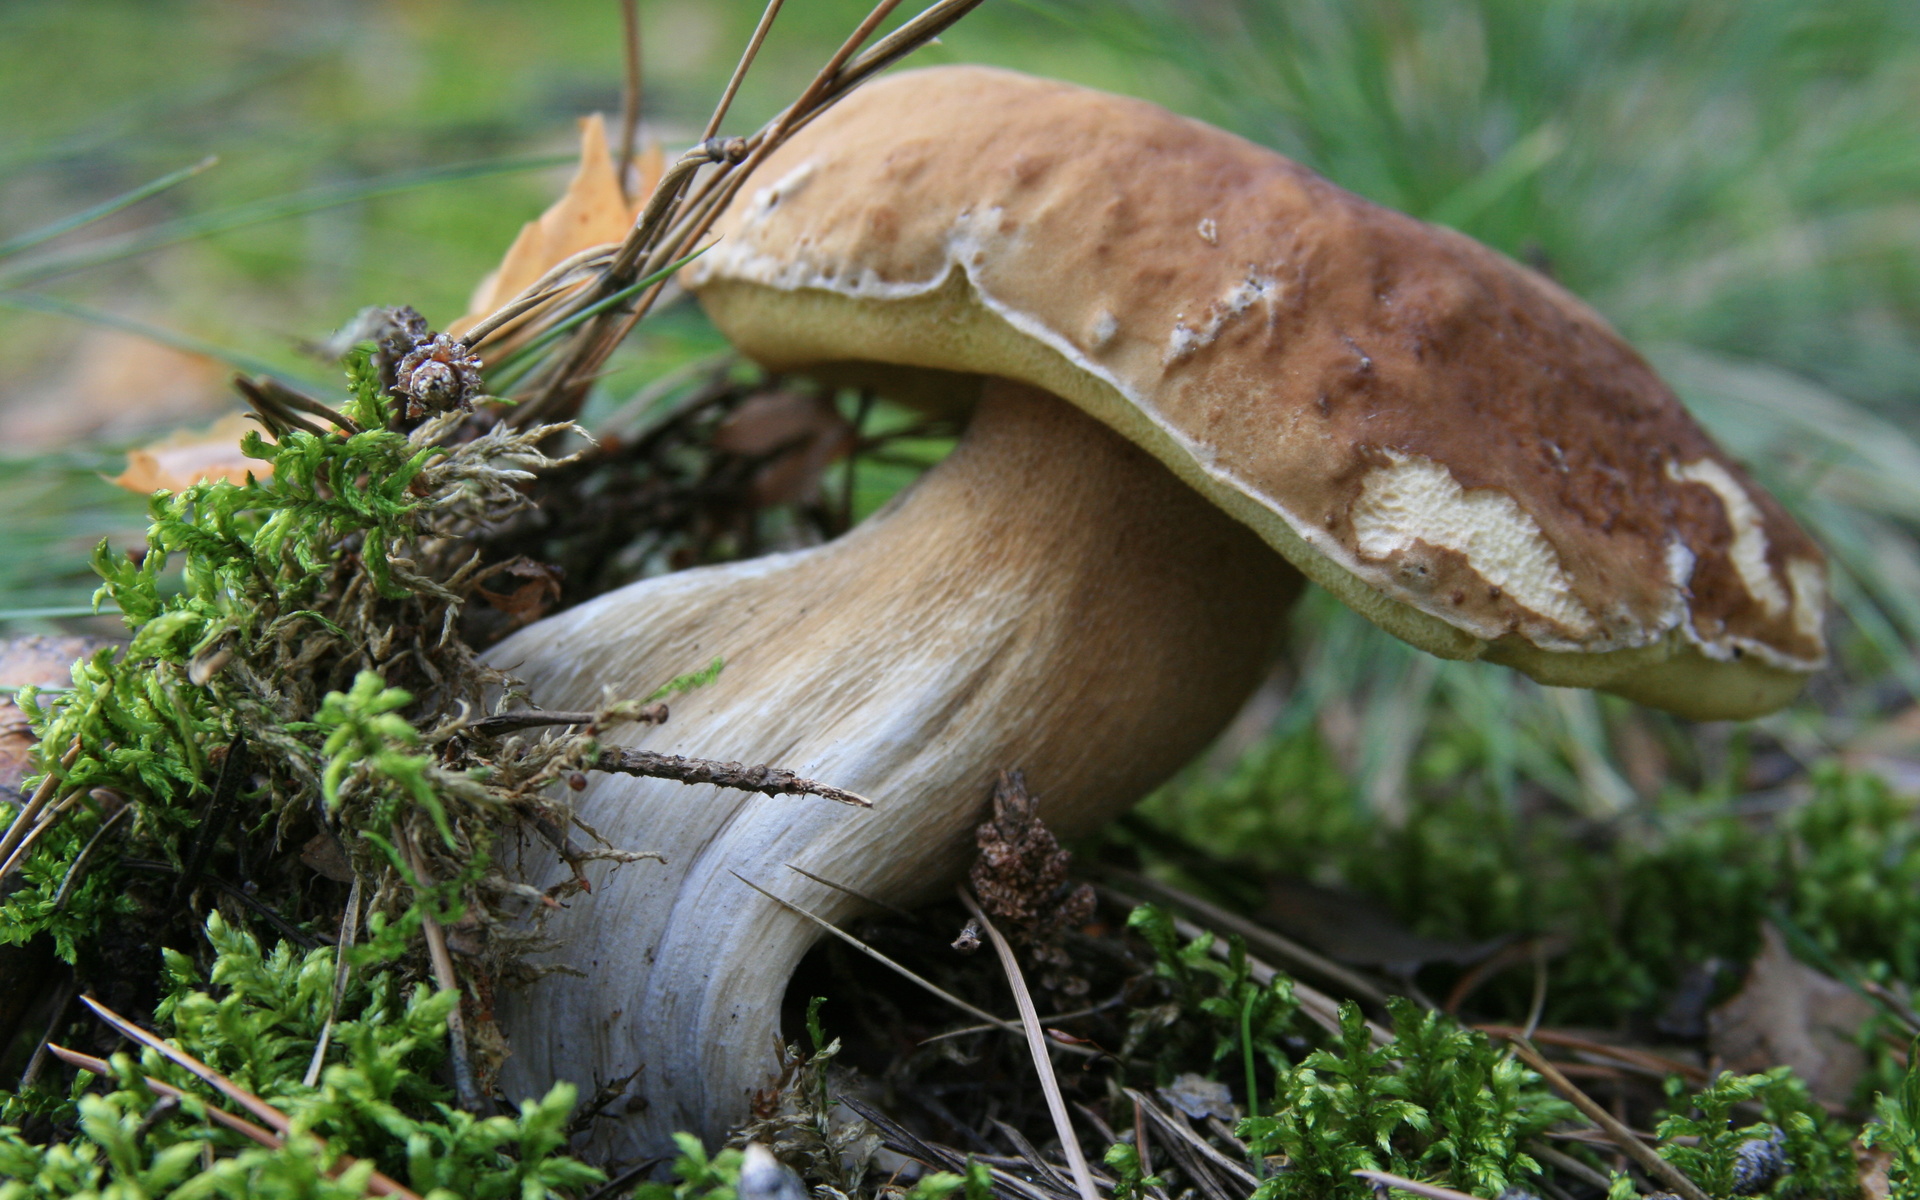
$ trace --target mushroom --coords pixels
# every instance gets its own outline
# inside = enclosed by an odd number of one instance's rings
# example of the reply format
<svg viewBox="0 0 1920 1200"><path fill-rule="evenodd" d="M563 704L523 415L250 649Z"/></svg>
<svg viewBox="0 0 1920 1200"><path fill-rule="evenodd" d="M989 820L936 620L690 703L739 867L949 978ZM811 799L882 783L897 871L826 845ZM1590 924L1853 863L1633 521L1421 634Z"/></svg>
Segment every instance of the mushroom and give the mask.
<svg viewBox="0 0 1920 1200"><path fill-rule="evenodd" d="M956 450L884 511L827 546L649 579L533 625L492 653L555 709L640 693L718 654L728 662L719 681L680 700L664 728L616 730L617 740L658 750L782 764L875 798L871 811L625 778L599 779L577 801L584 819L618 844L664 851L669 865L626 868L552 922L569 968L503 1000L511 1086L642 1073L626 1121L597 1135L608 1151L653 1153L675 1128L719 1136L772 1079L782 991L818 928L746 886L744 879L830 921L935 895L962 873L997 770L1023 767L1051 827L1071 836L1116 815L1206 744L1261 677L1302 579L1320 584L1391 633L1438 656L1506 663L1549 685L1599 687L1695 718L1748 717L1785 704L1823 660L1824 557L1781 508L1710 442L1654 373L1593 311L1552 283L1468 239L1364 202L1272 152L1141 102L997 70L955 66L901 74L858 91L774 153L720 223L721 242L682 275L735 345L772 369L871 382L915 403L971 408Z"/></svg>

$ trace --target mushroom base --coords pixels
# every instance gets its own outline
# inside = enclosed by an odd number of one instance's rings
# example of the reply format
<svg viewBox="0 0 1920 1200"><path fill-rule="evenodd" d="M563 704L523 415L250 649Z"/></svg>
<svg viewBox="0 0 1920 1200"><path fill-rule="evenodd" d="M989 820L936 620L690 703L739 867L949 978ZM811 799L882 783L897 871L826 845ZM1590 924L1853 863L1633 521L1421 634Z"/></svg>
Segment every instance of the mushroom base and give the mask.
<svg viewBox="0 0 1920 1200"><path fill-rule="evenodd" d="M535 624L488 655L527 681L538 704L559 710L641 695L719 655L727 664L718 682L679 698L665 727L612 729L608 741L670 753L776 764L874 798L872 810L625 777L599 778L575 800L580 817L621 849L662 851L668 861L592 870L595 890L549 920L559 972L502 998L499 1013L514 1050L503 1082L516 1098L564 1077L587 1089L639 1069L621 1118L600 1123L595 1150L627 1157L666 1151L674 1129L715 1139L746 1115L751 1094L773 1080L779 1006L788 978L819 930L746 887L744 878L835 923L860 914L860 901L787 869L787 863L866 895L906 904L941 893L966 871L997 771L1023 768L1049 826L1069 837L1113 818L1200 750L1222 728L1262 676L1302 579L1280 556L1138 449L1062 400L1023 385L990 380L960 446L890 507L837 541L819 548L647 580Z"/></svg>

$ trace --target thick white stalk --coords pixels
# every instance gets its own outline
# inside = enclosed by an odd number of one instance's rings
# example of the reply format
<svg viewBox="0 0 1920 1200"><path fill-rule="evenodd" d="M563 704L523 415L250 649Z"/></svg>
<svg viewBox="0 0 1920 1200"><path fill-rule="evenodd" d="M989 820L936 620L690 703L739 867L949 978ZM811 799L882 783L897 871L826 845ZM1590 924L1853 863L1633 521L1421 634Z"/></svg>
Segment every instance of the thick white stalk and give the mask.
<svg viewBox="0 0 1920 1200"><path fill-rule="evenodd" d="M622 848L661 850L668 860L612 870L548 926L566 944L552 959L574 969L503 997L500 1013L514 1050L505 1081L511 1094L538 1091L556 1076L591 1086L641 1068L620 1123L604 1123L596 1146L625 1156L657 1152L676 1128L713 1138L746 1114L752 1092L771 1082L779 1006L790 974L819 931L739 883L733 871L835 922L857 914L858 901L784 868L787 863L869 895L904 904L936 895L963 873L998 770L1024 768L1050 826L1070 836L1116 815L1195 753L1220 729L1261 676L1300 580L1274 553L1137 449L1063 402L1029 388L989 383L962 444L900 501L838 541L817 549L667 576L609 594L524 630L489 656L527 681L541 706L561 710L639 695L717 655L728 662L718 682L677 700L665 727L612 730L609 740L666 752L781 765L873 798L873 810L623 777L599 778L576 801L581 817Z"/></svg>

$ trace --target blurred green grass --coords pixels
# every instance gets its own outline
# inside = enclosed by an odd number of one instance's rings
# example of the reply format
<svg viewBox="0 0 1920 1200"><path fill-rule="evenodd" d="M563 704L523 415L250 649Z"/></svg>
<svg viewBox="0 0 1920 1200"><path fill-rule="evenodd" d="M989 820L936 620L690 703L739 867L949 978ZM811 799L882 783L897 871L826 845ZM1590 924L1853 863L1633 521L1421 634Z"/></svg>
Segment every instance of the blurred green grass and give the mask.
<svg viewBox="0 0 1920 1200"><path fill-rule="evenodd" d="M1920 205L1920 6L1899 0L1099 0L993 0L915 60L997 63L1145 96L1274 146L1372 199L1448 224L1551 273L1600 309L1661 366L1705 422L1816 530L1835 555L1838 664L1797 708L1760 728L1798 759L1815 759L1920 690L1912 650L1920 631ZM221 165L176 189L36 252L41 263L156 226L450 167L570 153L577 115L619 106L618 6L610 0L539 4L438 0L385 4L15 0L0 22L0 241L214 152ZM1292 688L1273 716L1281 736L1325 736L1332 714L1354 726L1339 802L1398 821L1421 799L1475 788L1506 802L1530 787L1584 813L1617 813L1659 790L1626 746L1664 738L1673 779L1704 786L1714 738L1592 696L1543 690L1502 671L1424 660L1331 603L1303 609ZM416 186L185 242L35 282L47 294L166 325L309 374L295 348L369 304L413 303L437 323L452 317L519 227L556 192L564 171L518 169ZM9 531L0 541L0 608L73 602L90 592L83 551L103 532L137 532L141 505L99 481L111 445L47 453L0 447ZM757 3L646 0L646 117L667 142L692 136L758 13ZM789 5L729 124L744 130L786 101L864 11L852 2ZM75 322L0 309L0 402L58 374L83 344ZM679 310L647 328L616 362L602 404L717 345L697 313ZM892 468L860 476L862 511L912 473ZM1463 737L1452 774L1415 769Z"/></svg>

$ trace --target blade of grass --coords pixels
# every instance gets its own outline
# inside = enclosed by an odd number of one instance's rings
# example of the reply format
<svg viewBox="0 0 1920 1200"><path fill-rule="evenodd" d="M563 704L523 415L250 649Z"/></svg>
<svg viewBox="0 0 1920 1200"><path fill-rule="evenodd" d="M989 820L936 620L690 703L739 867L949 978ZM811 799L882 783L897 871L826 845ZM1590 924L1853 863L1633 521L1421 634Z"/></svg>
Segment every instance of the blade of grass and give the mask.
<svg viewBox="0 0 1920 1200"><path fill-rule="evenodd" d="M6 258L47 241L57 238L154 196L204 172L218 163L218 156L210 155L196 163L167 174L131 190L44 226L0 243L0 258Z"/></svg>
<svg viewBox="0 0 1920 1200"><path fill-rule="evenodd" d="M576 156L552 154L477 161L319 187L162 223L149 229L0 272L0 289L24 286L200 238L354 203L401 194L421 188L571 164Z"/></svg>
<svg viewBox="0 0 1920 1200"><path fill-rule="evenodd" d="M308 391L335 393L338 388L287 372L284 368L188 334L40 293L0 290L0 306L18 310L65 317L145 338L174 349L215 359L249 374L275 376L296 384Z"/></svg>

